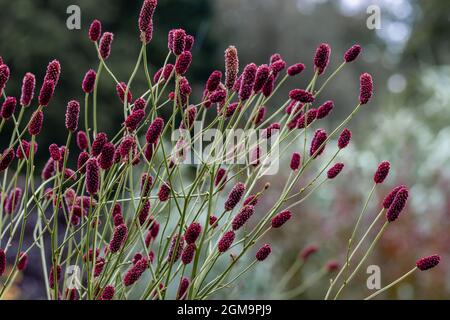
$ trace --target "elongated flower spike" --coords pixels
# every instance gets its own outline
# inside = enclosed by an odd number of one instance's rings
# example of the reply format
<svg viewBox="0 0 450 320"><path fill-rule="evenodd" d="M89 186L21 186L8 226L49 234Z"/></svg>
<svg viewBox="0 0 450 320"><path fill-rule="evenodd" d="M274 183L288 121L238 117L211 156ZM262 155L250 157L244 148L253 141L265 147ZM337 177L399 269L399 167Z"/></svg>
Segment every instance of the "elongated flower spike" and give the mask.
<svg viewBox="0 0 450 320"><path fill-rule="evenodd" d="M10 214L14 213L16 210L18 205L21 201L22 195L23 193L21 188L17 187L15 189L11 190L11 191L8 196L4 205L5 213Z"/></svg>
<svg viewBox="0 0 450 320"><path fill-rule="evenodd" d="M4 150L2 154L0 156L0 172L4 170L9 167L10 163L11 164L15 157L15 153L13 148L9 148L9 149Z"/></svg>
<svg viewBox="0 0 450 320"><path fill-rule="evenodd" d="M360 93L359 98L360 104L367 104L371 98L373 93L373 81L371 75L367 73L363 73L360 77Z"/></svg>
<svg viewBox="0 0 450 320"><path fill-rule="evenodd" d="M115 290L114 286L110 285L107 285L103 290L100 299L103 300L112 300L114 296L115 292Z"/></svg>
<svg viewBox="0 0 450 320"><path fill-rule="evenodd" d="M184 244L184 238L182 237L178 240L178 237L180 237L176 234L172 237L171 244L168 254L168 260L170 261L177 262L180 257L183 250ZM178 246L177 247L177 243L178 241Z"/></svg>
<svg viewBox="0 0 450 320"><path fill-rule="evenodd" d="M195 40L193 36L191 35L186 35L185 40L185 46L184 50L187 51L191 51L194 45Z"/></svg>
<svg viewBox="0 0 450 320"><path fill-rule="evenodd" d="M269 77L270 73L271 70L267 64L263 64L258 67L256 74L255 82L254 84L253 91L256 93L260 92Z"/></svg>
<svg viewBox="0 0 450 320"><path fill-rule="evenodd" d="M334 165L328 170L327 175L328 179L333 179L341 172L344 167L344 164L342 163L337 163Z"/></svg>
<svg viewBox="0 0 450 320"><path fill-rule="evenodd" d="M101 23L99 20L95 19L96 20L93 20L90 26L88 33L89 39L93 42L95 42L99 40L101 35L102 27Z"/></svg>
<svg viewBox="0 0 450 320"><path fill-rule="evenodd" d="M80 104L75 100L70 100L67 106L65 118L65 125L68 130L74 132L77 130L80 111Z"/></svg>
<svg viewBox="0 0 450 320"><path fill-rule="evenodd" d="M108 142L108 138L106 134L107 133L99 132L96 136L92 144L91 148L91 152L93 156L98 156L101 152L103 148L104 145Z"/></svg>
<svg viewBox="0 0 450 320"><path fill-rule="evenodd" d="M164 128L164 121L161 117L157 117L150 125L146 133L146 139L147 143L152 144L156 144Z"/></svg>
<svg viewBox="0 0 450 320"><path fill-rule="evenodd" d="M76 140L78 148L83 151L88 149L88 138L85 132L83 131L78 131L77 134Z"/></svg>
<svg viewBox="0 0 450 320"><path fill-rule="evenodd" d="M169 184L165 182L163 182L160 187L158 193L158 199L162 202L164 202L168 200L169 199L171 190Z"/></svg>
<svg viewBox="0 0 450 320"><path fill-rule="evenodd" d="M25 252L21 252L19 255L19 259L17 265L17 269L20 271L24 271L22 270L26 269L28 262L28 256Z"/></svg>
<svg viewBox="0 0 450 320"><path fill-rule="evenodd" d="M255 258L259 261L263 261L269 256L272 251L272 250L269 244L264 244L257 252Z"/></svg>
<svg viewBox="0 0 450 320"><path fill-rule="evenodd" d="M279 213L272 219L272 224L271 222L272 228L279 228L289 220L292 216L292 215L291 211L287 210L286 210Z"/></svg>
<svg viewBox="0 0 450 320"><path fill-rule="evenodd" d="M317 119L321 119L326 117L331 111L334 107L334 105L333 101L329 100L330 101L327 101L323 104L317 109Z"/></svg>
<svg viewBox="0 0 450 320"><path fill-rule="evenodd" d="M435 267L436 266L440 263L441 258L439 255L435 254L434 255L428 256L417 260L416 265L419 270L424 271L428 270Z"/></svg>
<svg viewBox="0 0 450 320"><path fill-rule="evenodd" d="M136 109L138 110L133 110L131 114L127 117L124 124L129 131L133 131L136 130L144 118L145 116L145 111L142 109Z"/></svg>
<svg viewBox="0 0 450 320"><path fill-rule="evenodd" d="M113 144L109 142L107 142L103 147L102 151L98 159L98 162L100 166L103 170L107 170L108 169L112 166L114 162L115 148Z"/></svg>
<svg viewBox="0 0 450 320"><path fill-rule="evenodd" d="M61 266L57 265L56 268L56 277L55 274L55 267L53 267L50 269L49 276L49 284L50 288L54 288L55 280L55 276L58 283L61 278L62 271Z"/></svg>
<svg viewBox="0 0 450 320"><path fill-rule="evenodd" d="M1 64L0 67L0 94L3 94L3 91L10 76L10 72L9 67L5 64Z"/></svg>
<svg viewBox="0 0 450 320"><path fill-rule="evenodd" d="M145 197L149 196L153 183L153 179L151 175L146 173L144 173L141 178L141 193L143 197Z"/></svg>
<svg viewBox="0 0 450 320"><path fill-rule="evenodd" d="M232 46L229 46L225 51L225 85L229 91L230 90L232 89L236 80L238 72L239 72L239 62L238 55L236 47Z"/></svg>
<svg viewBox="0 0 450 320"><path fill-rule="evenodd" d="M225 169L223 168L219 168L216 175L214 185L216 186L214 187L219 187L219 190L222 190L224 186L227 179L227 174Z"/></svg>
<svg viewBox="0 0 450 320"><path fill-rule="evenodd" d="M242 227L249 219L254 213L254 206L252 205L246 205L241 208L241 209L232 220L232 228L235 232L236 231Z"/></svg>
<svg viewBox="0 0 450 320"><path fill-rule="evenodd" d="M289 92L289 98L296 101L299 101L303 103L310 103L314 101L314 97L313 94L305 90L301 89L294 89Z"/></svg>
<svg viewBox="0 0 450 320"><path fill-rule="evenodd" d="M241 85L239 91L239 96L240 100L244 101L246 100L251 96L253 87L255 82L257 70L257 68L256 64L252 63L246 66L243 71L242 76Z"/></svg>
<svg viewBox="0 0 450 320"><path fill-rule="evenodd" d="M392 189L392 190L389 194L388 193L384 199L382 204L383 208L388 209L391 205L395 198L395 197L400 189L406 188L406 186L404 185L399 185Z"/></svg>
<svg viewBox="0 0 450 320"><path fill-rule="evenodd" d="M287 74L290 76L294 76L299 74L305 69L305 65L302 63L296 63L298 64L291 65L287 70Z"/></svg>
<svg viewBox="0 0 450 320"><path fill-rule="evenodd" d="M175 64L175 69L177 74L180 75L184 75L187 71L192 61L192 55L190 51L183 51L178 57Z"/></svg>
<svg viewBox="0 0 450 320"><path fill-rule="evenodd" d="M125 92L127 92L127 103L132 103L132 93L129 87L128 89L127 86L125 82L120 82L120 83L116 85L116 91L122 103L124 103L125 96Z"/></svg>
<svg viewBox="0 0 450 320"><path fill-rule="evenodd" d="M344 61L347 63L354 61L358 57L362 50L361 46L357 44L356 44L352 46L345 52L344 57Z"/></svg>
<svg viewBox="0 0 450 320"><path fill-rule="evenodd" d="M386 217L388 222L392 222L396 220L406 205L409 193L407 188L401 188L397 193L394 198L394 199L391 204L386 213Z"/></svg>
<svg viewBox="0 0 450 320"><path fill-rule="evenodd" d="M201 233L202 229L201 225L199 223L195 222L192 222L186 230L184 237L185 240L187 244L190 244L195 242Z"/></svg>
<svg viewBox="0 0 450 320"><path fill-rule="evenodd" d="M270 75L263 87L262 90L263 95L266 97L268 97L272 94L274 86L275 78L274 74Z"/></svg>
<svg viewBox="0 0 450 320"><path fill-rule="evenodd" d="M6 97L5 101L3 102L2 107L0 113L1 118L7 120L12 117L16 108L16 98L14 97Z"/></svg>
<svg viewBox="0 0 450 320"><path fill-rule="evenodd" d="M377 169L374 175L373 179L376 184L380 184L383 183L387 176L388 176L390 168L390 164L388 161L384 161L379 164Z"/></svg>
<svg viewBox="0 0 450 320"><path fill-rule="evenodd" d="M54 59L48 64L46 73L44 79L44 83L48 81L52 81L54 82L54 86L56 86L59 80L61 72L61 68L60 64L58 60Z"/></svg>
<svg viewBox="0 0 450 320"><path fill-rule="evenodd" d="M84 174L86 171L86 167L85 165L88 159L89 159L89 155L86 151L82 151L79 155L78 157L77 164L77 170L82 174Z"/></svg>
<svg viewBox="0 0 450 320"><path fill-rule="evenodd" d="M293 118L295 119L292 120L296 120L296 125L297 128L302 129L309 126L317 117L318 111L317 109L312 108L308 110L306 114L301 114L297 121L295 118L297 118L297 116Z"/></svg>
<svg viewBox="0 0 450 320"><path fill-rule="evenodd" d="M49 146L49 153L51 158L55 161L59 161L61 158L61 153L59 148L57 144L54 143Z"/></svg>
<svg viewBox="0 0 450 320"><path fill-rule="evenodd" d="M125 286L129 286L133 284L137 281L139 280L139 279L148 267L148 262L146 258L142 258L142 259L138 261L135 265L130 268L124 276L123 283Z"/></svg>
<svg viewBox="0 0 450 320"><path fill-rule="evenodd" d="M305 261L312 255L318 251L318 247L315 245L307 245L300 253L300 258L304 261Z"/></svg>
<svg viewBox="0 0 450 320"><path fill-rule="evenodd" d="M185 246L181 255L182 264L187 265L191 263L194 257L196 251L196 247L195 243L191 243Z"/></svg>
<svg viewBox="0 0 450 320"><path fill-rule="evenodd" d="M23 107L28 107L30 104L34 96L35 88L35 75L29 72L27 73L26 73L23 79L22 86L21 94L20 103Z"/></svg>
<svg viewBox="0 0 450 320"><path fill-rule="evenodd" d="M86 163L86 191L92 195L96 195L98 191L100 186L100 174L98 162L96 158L90 158Z"/></svg>
<svg viewBox="0 0 450 320"><path fill-rule="evenodd" d="M113 235L109 244L109 249L111 253L115 253L120 250L120 249L126 240L128 236L128 230L125 224L118 225L120 226L115 227Z"/></svg>
<svg viewBox="0 0 450 320"><path fill-rule="evenodd" d="M96 72L92 69L91 69L87 71L83 79L82 84L82 88L83 92L87 93L91 93L94 89L94 87L96 79Z"/></svg>
<svg viewBox="0 0 450 320"><path fill-rule="evenodd" d="M111 46L113 39L113 33L109 32L105 32L101 37L100 40L99 49L99 53L100 57L104 60L108 59L109 56L111 51Z"/></svg>
<svg viewBox="0 0 450 320"><path fill-rule="evenodd" d="M157 4L157 0L145 0L141 8L138 21L138 26L141 33L141 41L147 43L151 40L153 28L153 15L155 11Z"/></svg>
<svg viewBox="0 0 450 320"><path fill-rule="evenodd" d="M171 34L169 34L169 39L171 39L172 44L171 42L170 46L174 55L178 56L182 54L182 53L185 49L185 40L186 34L185 30L181 29L175 29L171 31Z"/></svg>
<svg viewBox="0 0 450 320"><path fill-rule="evenodd" d="M210 92L216 90L221 81L222 77L222 72L217 70L216 70L212 72L207 81L206 85L206 89Z"/></svg>
<svg viewBox="0 0 450 320"><path fill-rule="evenodd" d="M177 293L177 300L183 300L186 298L186 294L190 284L190 280L186 277L183 277L180 283Z"/></svg>
<svg viewBox="0 0 450 320"><path fill-rule="evenodd" d="M331 49L329 45L325 43L323 43L317 48L316 53L314 59L314 64L315 70L318 74L319 75L323 74L327 66L328 66Z"/></svg>
<svg viewBox="0 0 450 320"><path fill-rule="evenodd" d="M40 91L38 99L38 102L40 106L48 106L48 105L50 101L53 96L55 88L55 82L52 80L45 80L43 84Z"/></svg>
<svg viewBox="0 0 450 320"><path fill-rule="evenodd" d="M243 183L239 182L232 188L232 189L229 194L224 206L226 211L230 211L238 204L242 197L246 189L245 185Z"/></svg>
<svg viewBox="0 0 450 320"><path fill-rule="evenodd" d="M28 158L30 154L31 146L31 142L22 139L20 142L20 143L16 150L16 157L20 159ZM36 154L38 147L38 145L35 141L34 144L33 148L34 154Z"/></svg>
<svg viewBox="0 0 450 320"><path fill-rule="evenodd" d="M351 139L352 134L351 131L346 128L341 132L341 133L338 139L338 148L341 149L347 147Z"/></svg>
<svg viewBox="0 0 450 320"><path fill-rule="evenodd" d="M264 106L259 106L255 116L253 120L253 124L254 122L255 126L257 126L263 121L266 113L266 107Z"/></svg>
<svg viewBox="0 0 450 320"><path fill-rule="evenodd" d="M218 249L219 253L223 253L227 251L231 246L235 238L235 234L234 231L230 230L231 231L227 231L221 238L218 243Z"/></svg>
<svg viewBox="0 0 450 320"><path fill-rule="evenodd" d="M314 159L315 158L322 154L325 148L325 142L327 139L327 134L325 130L321 129L317 129L313 137L311 144L310 151L310 157L311 155Z"/></svg>

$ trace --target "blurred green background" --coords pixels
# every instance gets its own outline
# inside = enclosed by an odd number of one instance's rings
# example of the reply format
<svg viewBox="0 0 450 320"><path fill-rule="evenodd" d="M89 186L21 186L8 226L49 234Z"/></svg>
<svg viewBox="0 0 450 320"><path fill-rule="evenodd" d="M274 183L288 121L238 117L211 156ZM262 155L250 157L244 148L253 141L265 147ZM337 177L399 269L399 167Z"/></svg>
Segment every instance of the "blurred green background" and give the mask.
<svg viewBox="0 0 450 320"><path fill-rule="evenodd" d="M223 69L223 51L231 43L238 48L241 67L250 62L266 63L272 53L279 52L289 64L303 62L308 67L301 76L289 82L268 106L271 111L275 110L291 88L305 86L312 74L312 58L318 43L327 42L333 47L329 70L333 70L341 61L343 52L354 43L362 44L363 53L360 59L345 68L326 89L319 103L332 98L336 107L324 126L330 128L338 124L353 108L357 102L359 73L368 72L374 76L375 92L373 101L365 106L348 127L354 132L351 147L340 156L346 166L342 175L296 210L297 219L265 241L273 244L274 252L270 258L249 274L232 291L219 297L246 298L278 298L279 294L272 289L306 244L315 243L320 247L319 254L309 261L290 284L295 287L332 257L343 263L349 234L355 220L372 185L372 175L379 161L390 160L392 167L391 174L369 206L367 225L378 211L380 199L396 184L403 183L410 186L410 199L407 211L386 233L368 263L380 266L383 286L412 268L417 258L439 252L444 260L436 270L416 274L381 297L409 299L450 298L450 288L448 244L450 240L450 125L450 56L449 52L450 2L445 0L420 1L416 0L282 0L160 0L154 20L155 32L149 48L150 67L152 72L161 66L167 53L167 31L176 27L182 27L195 36L194 61L188 77L197 98L201 95L204 82L212 70ZM74 99L82 100L81 81L88 68L96 69L98 62L93 44L87 39L87 30L93 18L103 21L103 31L113 31L115 38L109 64L119 79L127 80L138 54L139 44L136 20L142 1L92 0L0 0L0 54L10 67L12 75L7 87L8 95L19 96L22 77L29 70L37 75L39 89L48 62L54 58L59 59L62 66L62 76L54 99L48 107L38 160L42 163L47 159L46 147L53 142L63 144L65 139L63 118L67 101ZM113 83L107 79L101 83L99 91L100 128L106 132L119 127L123 119ZM343 298L363 298L371 292L365 286L367 275L363 269L359 277L344 293ZM81 8L81 30L68 30L66 26L66 8L73 3ZM366 26L369 5L380 7L381 28L373 31ZM323 298L329 277L324 277L299 298ZM25 280L18 298L40 297L39 288L26 287ZM274 189L281 186L289 171L269 178ZM141 72L131 90L137 94L144 90L145 81ZM26 276L39 287L39 272L31 269ZM261 212L274 201L269 194L258 208ZM0 144L5 145L9 137L1 135Z"/></svg>

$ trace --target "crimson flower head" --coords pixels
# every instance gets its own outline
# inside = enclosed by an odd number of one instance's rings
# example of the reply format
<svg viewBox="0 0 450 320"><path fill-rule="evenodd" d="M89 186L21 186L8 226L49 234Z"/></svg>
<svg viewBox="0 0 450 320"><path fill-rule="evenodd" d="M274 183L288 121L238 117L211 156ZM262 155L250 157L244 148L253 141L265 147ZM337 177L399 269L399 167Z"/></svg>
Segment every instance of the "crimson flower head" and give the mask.
<svg viewBox="0 0 450 320"><path fill-rule="evenodd" d="M94 87L96 79L96 72L92 69L91 69L87 71L83 79L82 84L82 88L83 92L87 93L91 93L94 89Z"/></svg>
<svg viewBox="0 0 450 320"><path fill-rule="evenodd" d="M276 62L277 61L282 59L281 55L279 53L275 53L271 55L270 60L270 64L272 64Z"/></svg>
<svg viewBox="0 0 450 320"><path fill-rule="evenodd" d="M226 170L223 168L219 168L216 175L214 185L220 189L222 189L224 186L225 182L227 178Z"/></svg>
<svg viewBox="0 0 450 320"><path fill-rule="evenodd" d="M346 51L344 55L344 61L348 63L354 61L358 57L361 52L362 49L360 45L356 44L355 44Z"/></svg>
<svg viewBox="0 0 450 320"><path fill-rule="evenodd" d="M100 21L96 19L91 23L88 33L89 39L93 42L95 42L99 40L101 35L102 26Z"/></svg>
<svg viewBox="0 0 450 320"><path fill-rule="evenodd" d="M310 155L314 158L322 154L325 148L325 143L327 139L327 134L325 130L321 129L317 129L313 137L311 144L310 151Z"/></svg>
<svg viewBox="0 0 450 320"><path fill-rule="evenodd" d="M272 220L272 228L278 228L280 227L288 221L292 216L291 210L290 212L288 209L277 214Z"/></svg>
<svg viewBox="0 0 450 320"><path fill-rule="evenodd" d="M89 155L86 151L82 151L79 155L77 161L77 170L79 170L81 174L84 174L86 172L86 168L85 165L88 159L89 159Z"/></svg>
<svg viewBox="0 0 450 320"><path fill-rule="evenodd" d="M265 116L266 112L266 107L264 106L259 106L253 121L256 127L257 126L262 122Z"/></svg>
<svg viewBox="0 0 450 320"><path fill-rule="evenodd" d="M184 300L186 297L187 289L189 288L190 282L188 278L187 277L183 277L180 283L177 293L177 300Z"/></svg>
<svg viewBox="0 0 450 320"><path fill-rule="evenodd" d="M49 146L49 150L50 156L53 160L58 161L61 159L61 153L59 148L57 144L54 143Z"/></svg>
<svg viewBox="0 0 450 320"><path fill-rule="evenodd" d="M127 117L125 121L125 125L128 130L132 131L136 130L139 125L144 118L145 117L145 113L144 109L135 109L137 110L133 110L131 114Z"/></svg>
<svg viewBox="0 0 450 320"><path fill-rule="evenodd" d="M219 253L223 253L227 251L231 246L235 238L235 234L234 231L230 230L231 231L227 231L221 238L218 243L218 249Z"/></svg>
<svg viewBox="0 0 450 320"><path fill-rule="evenodd" d="M174 54L177 56L181 55L184 50L185 52L185 40L186 34L185 30L181 29L175 29L170 31L172 32L170 33L169 34L169 41L172 43L169 46Z"/></svg>
<svg viewBox="0 0 450 320"><path fill-rule="evenodd" d="M100 185L100 175L98 162L96 158L90 158L86 163L86 191L92 195L94 195L98 192Z"/></svg>
<svg viewBox="0 0 450 320"><path fill-rule="evenodd" d="M338 148L341 149L346 148L349 143L351 139L352 134L351 131L346 128L341 132L341 133L338 139Z"/></svg>
<svg viewBox="0 0 450 320"><path fill-rule="evenodd" d="M256 195L252 195L248 196L244 201L243 204L244 208L247 204L248 205L256 206L258 202L258 196Z"/></svg>
<svg viewBox="0 0 450 320"><path fill-rule="evenodd" d="M43 123L44 117L42 110L36 110L33 114L28 125L28 130L31 136L32 135L38 135L41 131Z"/></svg>
<svg viewBox="0 0 450 320"><path fill-rule="evenodd" d="M152 18L157 5L157 0L145 0L142 5L138 20L138 26L141 33L141 39L148 43L151 37L151 33L153 28Z"/></svg>
<svg viewBox="0 0 450 320"><path fill-rule="evenodd" d="M264 64L259 66L256 73L256 77L253 89L254 92L257 93L261 91L264 85L269 77L270 73L271 70L267 64Z"/></svg>
<svg viewBox="0 0 450 320"><path fill-rule="evenodd" d="M235 231L241 228L248 220L254 213L254 206L252 205L246 205L241 208L241 210L237 213L232 222L232 229Z"/></svg>
<svg viewBox="0 0 450 320"><path fill-rule="evenodd" d="M54 288L55 281L55 279L58 283L61 278L62 270L60 265L57 265L56 268L56 273L55 270L55 266L54 266L50 269L49 276L49 284L50 288Z"/></svg>
<svg viewBox="0 0 450 320"><path fill-rule="evenodd" d="M379 164L377 169L374 175L374 182L377 184L383 183L387 176L388 176L390 168L390 164L388 161L384 161Z"/></svg>
<svg viewBox="0 0 450 320"><path fill-rule="evenodd" d="M170 191L171 191L170 187L168 183L163 182L160 187L158 193L158 199L162 202L164 202L168 200L170 196Z"/></svg>
<svg viewBox="0 0 450 320"><path fill-rule="evenodd" d="M175 262L180 258L184 245L184 238L180 237L176 234L172 237L171 244L168 254L168 260L171 261Z"/></svg>
<svg viewBox="0 0 450 320"><path fill-rule="evenodd" d="M302 89L294 89L289 92L289 98L293 100L302 102L303 103L310 103L314 101L314 96L312 93Z"/></svg>
<svg viewBox="0 0 450 320"><path fill-rule="evenodd" d="M35 75L29 72L27 73L26 73L23 79L22 86L21 94L20 103L23 107L28 107L30 104L34 96L35 86Z"/></svg>
<svg viewBox="0 0 450 320"><path fill-rule="evenodd" d="M337 270L340 266L339 262L335 260L331 260L326 263L325 267L328 272L333 272Z"/></svg>
<svg viewBox="0 0 450 320"><path fill-rule="evenodd" d="M252 93L253 87L255 83L257 68L256 64L252 63L246 66L243 71L242 76L241 83L239 91L239 96L240 100L244 101L248 99Z"/></svg>
<svg viewBox="0 0 450 320"><path fill-rule="evenodd" d="M120 250L123 244L126 240L128 236L128 230L125 224L118 225L120 226L115 227L113 235L109 244L109 249L111 253L115 253Z"/></svg>
<svg viewBox="0 0 450 320"><path fill-rule="evenodd" d="M177 74L182 75L186 73L192 61L192 55L190 51L183 51L178 57L175 64L175 69Z"/></svg>
<svg viewBox="0 0 450 320"><path fill-rule="evenodd" d="M147 197L149 194L151 190L151 188L153 184L153 179L151 175L146 173L144 173L141 178L141 193L143 197Z"/></svg>
<svg viewBox="0 0 450 320"><path fill-rule="evenodd" d="M6 254L4 250L5 249L0 248L0 276L2 276L6 269Z"/></svg>
<svg viewBox="0 0 450 320"><path fill-rule="evenodd" d="M222 77L222 72L217 70L215 71L213 71L209 77L206 84L206 89L210 92L216 90L221 81Z"/></svg>
<svg viewBox="0 0 450 320"><path fill-rule="evenodd" d="M9 67L5 64L1 64L0 67L0 94L2 94L7 82L8 81L10 76L10 72Z"/></svg>
<svg viewBox="0 0 450 320"><path fill-rule="evenodd" d="M105 170L109 169L113 164L114 162L115 148L113 144L109 142L107 142L103 147L102 151L98 159L99 164L102 169Z"/></svg>
<svg viewBox="0 0 450 320"><path fill-rule="evenodd" d="M238 204L242 197L246 189L245 185L243 183L239 182L235 184L235 185L230 192L224 206L226 211L230 211Z"/></svg>
<svg viewBox="0 0 450 320"><path fill-rule="evenodd" d="M65 123L66 127L68 130L73 132L77 130L80 111L80 107L79 103L75 100L70 100L72 101L69 101L67 106L65 118Z"/></svg>
<svg viewBox="0 0 450 320"><path fill-rule="evenodd" d="M3 119L8 120L14 113L16 106L16 98L14 97L6 97L1 109L0 114Z"/></svg>
<svg viewBox="0 0 450 320"><path fill-rule="evenodd" d="M409 193L407 188L401 188L397 193L394 198L394 199L391 204L386 213L386 217L389 222L392 222L396 220L406 205Z"/></svg>
<svg viewBox="0 0 450 320"><path fill-rule="evenodd" d="M21 201L22 196L23 192L21 188L17 187L10 192L4 204L4 209L7 214L11 214L14 213L17 208L17 206Z"/></svg>
<svg viewBox="0 0 450 320"><path fill-rule="evenodd" d="M299 120L294 119L297 117L294 117L293 122L296 124L297 128L302 129L306 126L307 127L317 118L318 110L313 108L311 108L305 113L307 114L301 114L301 116L297 119Z"/></svg>
<svg viewBox="0 0 450 320"><path fill-rule="evenodd" d="M212 103L217 103L221 104L225 102L226 97L227 93L224 89L219 87L219 88L212 92L209 97L209 101Z"/></svg>
<svg viewBox="0 0 450 320"><path fill-rule="evenodd" d="M190 244L195 242L199 236L202 230L202 228L200 224L196 222L192 222L186 230L184 237L185 240L187 244Z"/></svg>
<svg viewBox="0 0 450 320"><path fill-rule="evenodd" d="M146 135L146 139L147 143L151 144L155 144L158 140L163 130L164 126L164 121L162 118L158 117L154 119L154 120L150 125L147 131Z"/></svg>
<svg viewBox="0 0 450 320"><path fill-rule="evenodd" d="M236 47L232 46L229 46L225 51L225 84L229 91L230 90L232 89L236 80L239 69L239 62L238 55Z"/></svg>
<svg viewBox="0 0 450 320"><path fill-rule="evenodd" d="M305 69L305 65L302 63L296 63L298 64L291 65L287 70L287 74L290 76L294 76L299 74Z"/></svg>
<svg viewBox="0 0 450 320"><path fill-rule="evenodd" d="M400 186L396 186L384 199L382 204L385 209L388 209L391 205L395 198L395 197L400 189L406 188L406 186L404 185L398 185Z"/></svg>
<svg viewBox="0 0 450 320"><path fill-rule="evenodd" d="M21 252L19 256L19 259L17 264L17 268L19 271L23 271L27 266L28 262L28 256L25 252Z"/></svg>
<svg viewBox="0 0 450 320"><path fill-rule="evenodd" d="M272 71L272 74L276 77L279 73L280 72L286 67L286 63L284 60L280 59L276 61L272 63L271 63L270 67Z"/></svg>
<svg viewBox="0 0 450 320"><path fill-rule="evenodd" d="M133 284L137 281L139 280L139 279L148 267L148 262L146 258L142 258L128 270L124 277L123 282L124 286L129 286Z"/></svg>
<svg viewBox="0 0 450 320"><path fill-rule="evenodd" d="M320 75L324 72L327 66L328 66L331 49L329 45L325 43L323 43L317 48L314 59L314 63L315 71Z"/></svg>
<svg viewBox="0 0 450 320"><path fill-rule="evenodd" d="M416 265L419 270L424 271L432 268L436 266L440 263L441 258L439 255L435 254L434 255L428 256L417 260Z"/></svg>
<svg viewBox="0 0 450 320"><path fill-rule="evenodd" d="M129 156L131 151L133 151L136 145L136 141L134 136L130 135L124 136L118 148L119 150L120 156L125 159L126 158Z"/></svg>
<svg viewBox="0 0 450 320"><path fill-rule="evenodd" d="M181 257L181 259L184 265L187 265L191 263L194 257L196 249L196 247L195 243L190 243L184 248Z"/></svg>
<svg viewBox="0 0 450 320"><path fill-rule="evenodd" d="M16 152L16 157L20 159L28 158L30 154L31 147L31 143L27 141L22 139L20 142L20 145L17 147ZM34 143L33 148L34 155L37 151L38 145L35 141Z"/></svg>
<svg viewBox="0 0 450 320"><path fill-rule="evenodd" d="M256 256L256 260L260 261L264 261L270 254L272 250L269 244L264 244L257 252L255 258Z"/></svg>
<svg viewBox="0 0 450 320"><path fill-rule="evenodd" d="M122 102L123 104L124 102L125 96L125 92L127 92L127 103L132 103L132 94L130 88L127 87L126 83L122 82L120 82L120 83L116 85L116 90L117 94Z"/></svg>
<svg viewBox="0 0 450 320"><path fill-rule="evenodd" d="M184 50L188 51L192 51L191 50L194 44L195 39L194 38L192 35L186 35L185 40L185 46Z"/></svg>
<svg viewBox="0 0 450 320"><path fill-rule="evenodd" d="M301 157L300 153L296 152L295 151L292 155L290 165L291 170L293 170L294 171L299 169L301 162Z"/></svg>
<svg viewBox="0 0 450 320"><path fill-rule="evenodd" d="M113 33L109 32L105 32L100 39L99 50L100 57L104 60L105 60L109 57L111 50L111 46L113 39Z"/></svg>
<svg viewBox="0 0 450 320"><path fill-rule="evenodd" d="M331 111L334 107L334 105L333 101L329 100L330 101L327 101L323 104L317 109L317 119L321 119L326 117Z"/></svg>
<svg viewBox="0 0 450 320"><path fill-rule="evenodd" d="M107 133L99 132L96 136L92 144L91 148L91 152L93 156L98 156L101 152L103 148L104 144L108 142L108 138L106 134Z"/></svg>
<svg viewBox="0 0 450 320"><path fill-rule="evenodd" d="M371 98L373 93L373 81L371 75L367 73L363 73L360 77L360 91L359 100L361 104L367 104Z"/></svg>
<svg viewBox="0 0 450 320"><path fill-rule="evenodd" d="M344 164L342 163L337 163L334 165L328 170L327 175L328 179L333 179L341 172L344 167Z"/></svg>
<svg viewBox="0 0 450 320"><path fill-rule="evenodd" d="M10 163L11 164L15 157L15 153L13 148L9 148L9 149L4 150L2 154L0 156L0 172L4 170L9 167Z"/></svg>
<svg viewBox="0 0 450 320"><path fill-rule="evenodd" d="M103 290L100 299L103 300L112 300L114 296L115 292L115 290L114 286L110 285L107 285Z"/></svg>
<svg viewBox="0 0 450 320"><path fill-rule="evenodd" d="M43 84L40 91L38 99L38 102L40 106L48 106L48 105L50 101L53 96L55 88L55 82L52 80L45 80Z"/></svg>
<svg viewBox="0 0 450 320"><path fill-rule="evenodd" d="M83 131L79 131L78 130L76 139L77 145L78 146L80 150L87 150L88 148L88 138L85 132Z"/></svg>
<svg viewBox="0 0 450 320"><path fill-rule="evenodd" d="M53 81L55 86L56 86L59 80L61 72L61 68L60 64L58 60L54 59L48 64L45 76L44 78L44 82L49 81Z"/></svg>

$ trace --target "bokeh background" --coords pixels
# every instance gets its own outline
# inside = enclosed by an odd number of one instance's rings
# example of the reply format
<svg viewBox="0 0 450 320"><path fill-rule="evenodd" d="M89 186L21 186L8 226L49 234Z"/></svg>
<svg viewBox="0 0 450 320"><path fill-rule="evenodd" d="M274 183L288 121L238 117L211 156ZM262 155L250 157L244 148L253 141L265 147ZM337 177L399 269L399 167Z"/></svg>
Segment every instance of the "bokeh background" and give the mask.
<svg viewBox="0 0 450 320"><path fill-rule="evenodd" d="M264 240L274 245L273 255L218 298L282 298L274 288L304 246L313 243L320 247L319 251L290 282L288 289L297 286L331 259L344 260L348 238L355 220L372 185L372 176L379 161L389 160L392 166L391 173L370 204L364 226L368 225L378 211L380 200L395 184L404 183L410 187L410 199L406 211L388 230L367 263L381 267L382 285L386 285L413 267L417 258L434 253L440 253L443 259L438 268L429 272L418 272L380 297L392 299L450 299L449 255L450 227L450 58L449 52L450 2L445 0L335 0L160 0L154 21L155 31L149 50L150 67L153 72L163 63L167 50L167 32L174 27L182 27L195 36L194 61L188 76L194 88L194 97L199 98L204 82L212 70L223 69L223 50L231 44L238 48L241 66L251 62L266 63L272 53L279 52L289 64L303 62L308 67L298 79L291 80L268 106L269 110L274 111L285 98L289 89L303 86L312 76L312 58L318 43L327 42L333 47L329 70L333 70L342 60L343 52L354 43L362 44L363 53L358 61L347 66L327 88L319 101L334 100L336 108L323 125L328 128L338 125L357 103L359 73L368 72L374 76L375 98L354 118L349 126L353 133L352 146L339 157L345 164L345 170L337 179L321 188L319 192L295 210L296 220ZM44 148L52 142L65 144L63 117L67 101L73 98L83 100L80 84L86 70L97 67L96 51L86 35L90 23L94 17L102 21L104 30L115 32L115 38L109 64L119 79L127 79L140 49L136 23L141 1L92 0L0 0L0 54L10 67L12 75L8 87L8 94L19 96L21 79L27 71L34 72L39 80L43 77L47 63L54 58L60 59L63 71L56 96L46 112L45 128L39 142ZM120 126L122 109L111 82L104 80L99 89L100 128L107 132ZM10 293L12 298L43 298L39 259L36 255L25 272ZM370 293L366 286L367 275L364 268L343 294L344 298L363 298ZM68 30L66 26L66 8L74 3L81 8L81 30ZM323 298L331 275L327 275L296 299ZM370 15L366 10L371 4L380 7L381 29L371 30L365 24ZM269 178L274 189L281 186L289 174L287 170ZM132 92L143 92L145 81L140 72ZM258 208L261 214L274 200L268 193ZM40 166L47 158L46 152L39 152L38 159ZM7 137L0 136L0 144L5 145Z"/></svg>

